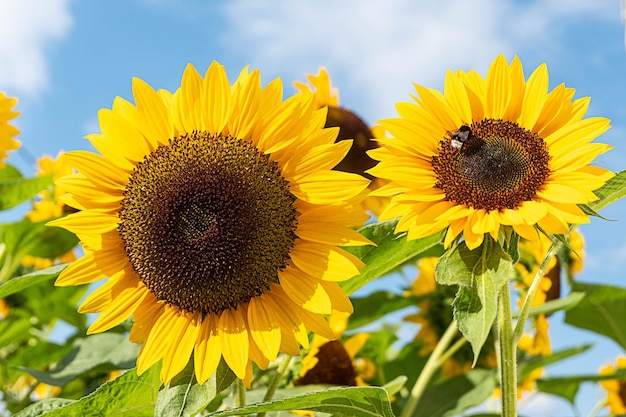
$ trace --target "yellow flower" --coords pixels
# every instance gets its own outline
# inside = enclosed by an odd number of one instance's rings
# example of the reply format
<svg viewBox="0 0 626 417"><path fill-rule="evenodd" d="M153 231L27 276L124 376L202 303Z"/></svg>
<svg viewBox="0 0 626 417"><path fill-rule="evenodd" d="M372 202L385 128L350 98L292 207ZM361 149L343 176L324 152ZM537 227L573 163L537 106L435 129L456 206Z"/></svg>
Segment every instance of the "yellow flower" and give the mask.
<svg viewBox="0 0 626 417"><path fill-rule="evenodd" d="M337 170L356 173L372 180L369 189L374 190L387 182L365 172L377 164L366 152L379 146L375 139L384 135L384 129L378 125L371 128L354 112L340 105L338 89L332 86L329 74L325 68L321 67L316 75L311 74L307 75L308 84L298 81L294 82L295 87L303 93L314 93L316 108L329 107L325 127L340 127L337 141L348 140L353 140L351 148L342 160L335 166ZM376 215L380 214L388 202L388 198L374 197L368 197L363 200L363 208L370 211Z"/></svg>
<svg viewBox="0 0 626 417"><path fill-rule="evenodd" d="M19 130L10 124L9 121L15 118L19 115L19 112L13 111L12 108L17 104L17 98L8 98L4 92L0 92L0 168L5 166L4 160L8 155L7 151L15 150L20 147L20 142L14 139L14 136L19 135Z"/></svg>
<svg viewBox="0 0 626 417"><path fill-rule="evenodd" d="M282 81L278 78L262 88L259 71L244 69L231 86L223 67L214 61L203 78L191 64L185 69L180 87L174 92L156 91L139 78L132 81L135 105L116 97L112 108L99 111L100 133L87 136L100 154L78 150L66 155L78 173L59 181L71 195L66 201L81 211L50 223L77 233L86 254L63 271L56 285L86 284L109 278L80 305L79 312L100 313L88 333L104 332L134 315L129 340L143 344L137 360L138 374L162 359L161 378L165 383L183 369L193 355L196 379L202 384L214 373L221 357L243 382L250 384L252 361L263 369L282 352L298 356L300 346L309 347L307 329L330 339L335 337L323 316L334 310L350 312L352 305L337 283L356 275L362 262L337 246L366 245L370 242L351 229L365 218L354 209L355 199L362 198L369 181L357 175L331 170L349 149L350 141L334 143L338 129L324 129L326 109L315 110L312 94L299 94L282 101Z"/></svg>
<svg viewBox="0 0 626 417"><path fill-rule="evenodd" d="M376 368L373 362L365 358L357 358L358 353L369 339L370 334L362 332L354 335L343 342L336 340L330 340L318 334L314 334L309 351L302 360L302 365L298 378L294 385L326 384L352 386L362 386L367 385L363 380L375 377ZM346 329L350 313L333 311L328 318L328 322L337 337L341 336Z"/></svg>
<svg viewBox="0 0 626 417"><path fill-rule="evenodd" d="M60 186L54 186L52 190L44 190L39 193L33 203L33 209L25 215L31 222L39 222L54 219L62 216L68 208L62 198L64 192ZM72 174L73 170L69 162L60 151L56 158L45 155L38 160L37 169L37 175L42 176L52 174L53 180L57 180L65 176ZM28 267L33 267L36 269L42 269L50 267L55 263L55 259L41 258L28 255L21 260L22 265ZM76 260L76 255L72 249L58 258L61 263L71 262Z"/></svg>
<svg viewBox="0 0 626 417"><path fill-rule="evenodd" d="M589 103L589 98L573 100L574 90L561 84L548 93L548 72L545 65L539 66L525 82L521 61L516 56L509 65L502 55L493 62L485 79L475 72L447 72L443 93L417 85L416 103L399 103L397 107L400 117L380 122L394 138L377 140L384 146L368 153L381 162L368 172L378 177L392 181L372 194L394 196L381 216L381 220L401 218L395 231L408 231L408 239L417 239L446 229L445 246L449 246L462 235L470 250L480 246L486 233L497 239L501 227L510 227L522 237L536 239L538 226L548 233L568 234L570 224L589 223L588 217L579 206L598 199L593 192L613 176L612 172L589 164L599 155L609 150L610 146L591 142L611 127L607 118L583 118Z"/></svg>
<svg viewBox="0 0 626 417"><path fill-rule="evenodd" d="M10 311L10 308L8 304L4 298L0 298L0 320L4 319L5 318L9 315Z"/></svg>
<svg viewBox="0 0 626 417"><path fill-rule="evenodd" d="M31 400L34 401L39 401L55 397L59 395L61 391L61 387L53 386L43 383L38 383L36 379L29 375L22 375L13 384L8 387L8 392L15 398L21 401L30 394Z"/></svg>
<svg viewBox="0 0 626 417"><path fill-rule="evenodd" d="M607 395L605 403L610 409L611 415L622 415L626 414L626 380L609 379L611 380L601 380L600 383L603 388L607 391ZM608 365L601 368L599 374L602 375L610 375L615 373L619 369L626 369L626 357L621 356L616 359L616 365Z"/></svg>

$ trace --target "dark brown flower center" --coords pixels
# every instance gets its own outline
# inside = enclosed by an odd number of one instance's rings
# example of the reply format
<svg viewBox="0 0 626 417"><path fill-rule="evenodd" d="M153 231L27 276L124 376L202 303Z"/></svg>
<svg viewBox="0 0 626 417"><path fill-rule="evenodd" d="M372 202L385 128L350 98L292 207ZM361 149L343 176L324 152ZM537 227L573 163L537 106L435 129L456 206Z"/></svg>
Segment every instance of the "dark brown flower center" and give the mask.
<svg viewBox="0 0 626 417"><path fill-rule="evenodd" d="M550 158L544 141L536 135L512 122L492 119L485 119L470 125L471 133L465 142L456 141L454 133L440 141L438 154L432 158L433 169L437 176L436 187L444 191L448 200L475 208L488 210L515 209L523 202L531 200L543 186L550 173L548 166Z"/></svg>
<svg viewBox="0 0 626 417"><path fill-rule="evenodd" d="M217 313L248 302L268 289L271 283L278 281L277 271L287 266L290 249L294 246L297 215L288 181L282 177L280 167L249 142L228 136L212 135L204 131L170 139L169 145L159 147L135 167L125 191L119 215L121 222L118 229L126 252L136 273L156 298L190 312Z"/></svg>
<svg viewBox="0 0 626 417"><path fill-rule="evenodd" d="M333 385L356 386L356 374L352 359L341 342L335 340L326 343L319 347L319 352L315 355L318 360L315 366L311 369L301 378L296 381L294 385L328 384Z"/></svg>
<svg viewBox="0 0 626 417"><path fill-rule="evenodd" d="M362 119L354 113L344 108L332 106L328 108L328 113L325 127L339 127L340 130L336 142L348 139L353 140L352 146L344 158L334 169L339 171L356 173L370 179L374 178L369 174L365 173L365 171L375 166L377 162L368 155L367 151L378 147L377 141L372 140L373 136L372 132Z"/></svg>

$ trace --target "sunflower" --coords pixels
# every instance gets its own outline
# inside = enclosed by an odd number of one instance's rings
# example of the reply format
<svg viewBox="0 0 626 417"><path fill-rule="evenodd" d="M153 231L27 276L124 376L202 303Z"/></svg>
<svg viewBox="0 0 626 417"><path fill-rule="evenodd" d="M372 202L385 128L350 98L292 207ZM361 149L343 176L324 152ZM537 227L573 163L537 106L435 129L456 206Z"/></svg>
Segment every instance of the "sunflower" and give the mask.
<svg viewBox="0 0 626 417"><path fill-rule="evenodd" d="M4 92L0 92L0 168L5 166L4 160L8 155L7 151L15 150L20 147L20 142L13 138L19 133L19 130L13 126L9 124L9 121L17 117L20 114L11 109L17 104L17 98L8 98Z"/></svg>
<svg viewBox="0 0 626 417"><path fill-rule="evenodd" d="M611 415L626 415L626 380L609 379L600 381L601 386L607 391L607 395L605 403L610 409ZM626 357L621 356L617 358L615 365L608 365L600 369L599 375L609 375L614 374L617 370L626 369Z"/></svg>
<svg viewBox="0 0 626 417"><path fill-rule="evenodd" d="M366 386L365 380L375 377L376 367L370 359L356 357L371 335L365 331L351 336L346 341L330 340L318 334L314 335L308 353L302 358L302 367L295 385L325 384L349 386ZM350 313L334 311L328 316L328 321L336 336L340 337L344 332L347 326Z"/></svg>
<svg viewBox="0 0 626 417"><path fill-rule="evenodd" d="M574 89L559 85L548 93L548 72L545 64L541 65L525 80L521 62L516 56L509 65L503 56L499 56L492 64L485 79L475 72L447 72L443 93L417 85L415 103L398 103L397 108L400 117L380 121L393 138L377 140L385 146L368 152L381 163L367 172L377 177L388 179L392 182L372 194L394 196L381 216L381 220L401 218L395 231L407 231L409 239L421 238L446 229L445 246L449 247L461 234L470 250L480 246L486 233L497 239L501 227L509 227L526 239L536 239L538 228L549 234L568 234L569 224L589 223L588 215L578 206L598 199L593 192L613 176L612 172L589 164L599 155L609 150L611 146L590 142L610 128L609 119L599 117L583 118L589 104L589 98L573 100Z"/></svg>
<svg viewBox="0 0 626 417"><path fill-rule="evenodd" d="M317 75L307 74L308 83L298 81L294 82L294 86L303 93L314 93L316 108L328 107L328 112L325 127L339 127L337 141L353 139L351 149L335 167L337 170L356 173L364 176L372 181L369 187L372 191L387 182L365 172L376 165L377 161L373 160L367 153L368 150L375 149L379 146L375 139L384 134L384 130L379 124L370 128L354 111L340 105L338 88L332 86L331 80L326 68L320 67ZM388 198L376 197L368 197L363 200L363 208L370 211L376 215L380 214L388 202Z"/></svg>
<svg viewBox="0 0 626 417"><path fill-rule="evenodd" d="M39 193L33 203L33 209L25 215L31 222L39 222L49 220L60 217L69 209L65 204L62 199L64 192L58 185L51 190L44 190ZM61 151L56 158L46 155L40 158L37 162L37 176L52 174L54 180L71 174L73 171L67 160ZM31 266L37 269L43 269L52 266L56 259L43 258L26 255L22 260L22 265L27 267ZM61 263L67 263L76 260L76 255L72 249L58 258Z"/></svg>
<svg viewBox="0 0 626 417"><path fill-rule="evenodd" d="M117 97L112 108L99 111L101 133L86 136L100 154L77 150L66 155L78 172L58 182L70 193L65 201L80 211L50 223L78 234L86 254L63 271L55 284L64 286L90 283L109 277L78 309L85 313L100 313L87 333L103 332L134 316L129 340L143 344L136 363L139 375L162 359L161 378L165 383L183 369L193 355L196 379L202 384L214 373L221 357L239 378L249 385L253 362L263 369L282 352L298 356L300 346L309 347L307 329L330 339L336 337L323 316L334 310L352 312L351 302L336 283L356 275L362 262L338 246L364 245L370 242L352 229L366 217L353 208L369 182L358 175L331 170L350 148L349 140L334 144L338 129L324 129L326 109L315 109L312 94L299 94L282 101L282 83L279 78L262 87L259 71L245 68L231 86L224 67L214 61L203 78L191 64L185 68L180 87L174 92L156 91L139 78L132 81L135 105Z"/></svg>

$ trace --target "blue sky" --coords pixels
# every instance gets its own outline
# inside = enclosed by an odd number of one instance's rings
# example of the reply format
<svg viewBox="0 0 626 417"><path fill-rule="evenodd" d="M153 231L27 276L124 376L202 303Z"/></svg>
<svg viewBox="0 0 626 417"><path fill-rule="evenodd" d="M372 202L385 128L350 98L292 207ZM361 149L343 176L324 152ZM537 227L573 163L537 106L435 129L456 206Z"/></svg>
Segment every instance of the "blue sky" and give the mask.
<svg viewBox="0 0 626 417"><path fill-rule="evenodd" d="M24 147L9 160L31 175L35 158L61 150L92 149L83 136L98 131L97 112L102 107L110 108L115 95L131 100L131 77L140 77L156 88L176 89L185 65L190 61L202 74L213 59L220 61L234 78L245 64L260 69L264 82L282 76L288 94L293 91L291 83L325 65L340 93L340 102L359 114L369 123L395 115L394 103L409 100L413 83L441 89L446 69L475 69L483 75L497 54L521 57L527 77L537 65L547 62L552 87L563 82L577 90L577 97L592 96L589 115L610 117L613 128L600 139L616 148L600 158L599 165L618 171L626 168L626 99L626 65L621 0L537 0L533 1L491 0L341 0L291 1L113 0L105 1L37 0L0 0L0 90L19 98L17 124ZM581 280L626 285L626 202L611 206L602 213L618 222L595 221L581 228L587 240L587 259ZM580 361L570 361L559 367L548 368L552 376L572 371L593 372L622 352L613 342L596 338L590 333L560 324L558 315L551 318L554 349L592 341L597 346ZM531 416L572 415L565 403L535 396L521 409ZM595 402L604 395L599 388L584 387L580 403L581 415L587 415Z"/></svg>

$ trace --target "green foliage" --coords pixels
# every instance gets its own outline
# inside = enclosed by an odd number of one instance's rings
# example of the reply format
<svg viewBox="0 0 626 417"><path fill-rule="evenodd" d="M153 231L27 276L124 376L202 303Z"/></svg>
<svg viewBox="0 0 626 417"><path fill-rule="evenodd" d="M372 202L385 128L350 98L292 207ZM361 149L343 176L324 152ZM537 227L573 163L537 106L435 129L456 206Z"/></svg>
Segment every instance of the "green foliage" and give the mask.
<svg viewBox="0 0 626 417"><path fill-rule="evenodd" d="M377 246L369 246L351 247L346 249L357 256L365 263L365 267L361 269L359 275L347 281L340 283L341 287L347 294L351 294L355 291L371 281L394 271L409 262L413 262L421 257L438 255L441 250L439 245L441 238L440 234L435 234L426 238L407 241L405 235L396 235L394 231L397 221L390 221L363 226L359 231L363 235L374 242Z"/></svg>
<svg viewBox="0 0 626 417"><path fill-rule="evenodd" d="M95 416L144 417L154 417L154 406L160 385L159 372L159 367L151 367L139 377L134 369L113 380L104 384L91 394L79 400L71 402L64 401L47 403L55 409L44 414L36 414L30 410L35 409L36 405L27 408L15 417L33 417L41 415L47 417L88 417Z"/></svg>
<svg viewBox="0 0 626 417"><path fill-rule="evenodd" d="M574 326L592 331L610 338L620 345L622 348L626 349L626 323L623 319L626 315L626 289L612 286L581 283L577 282L573 284L572 291L585 292L585 297L579 302L576 308L568 310L565 315L565 322Z"/></svg>
<svg viewBox="0 0 626 417"><path fill-rule="evenodd" d="M420 401L419 405L414 414L416 416L440 417L457 415L470 408L480 404L492 395L496 385L497 374L496 370L475 369L460 375L456 376L439 383L429 386L426 390L423 395L424 400Z"/></svg>
<svg viewBox="0 0 626 417"><path fill-rule="evenodd" d="M626 379L626 369L621 369L610 375L574 375L565 377L561 377L540 379L536 381L538 389L543 392L561 397L574 404L576 396L582 383L591 382L596 382L609 379Z"/></svg>
<svg viewBox="0 0 626 417"><path fill-rule="evenodd" d="M78 339L73 343L73 348L58 364L52 371L45 372L34 369L23 368L29 373L40 381L50 385L62 386L78 376L90 371L107 371L119 369L128 369L133 367L139 350L139 345L128 342L125 335L113 333L94 334L84 339Z"/></svg>
<svg viewBox="0 0 626 417"><path fill-rule="evenodd" d="M410 306L415 305L415 301L411 298L402 296L388 291L376 291L365 297L356 298L352 298L352 302L354 307L354 312L348 324L348 329L355 329L373 322L388 314L392 313Z"/></svg>
<svg viewBox="0 0 626 417"><path fill-rule="evenodd" d="M13 278L3 284L0 284L0 298L4 298L15 293L17 293L29 287L51 280L56 279L61 272L67 265L56 265L46 269L34 271L25 275Z"/></svg>
<svg viewBox="0 0 626 417"><path fill-rule="evenodd" d="M189 417L194 416L205 408L216 397L218 393L228 388L236 378L232 372L222 360L216 373L209 378L203 385L198 384L195 378L193 370L193 361L190 361L184 370L170 381L165 387L159 391L156 401L155 408L155 415L166 417Z"/></svg>
<svg viewBox="0 0 626 417"><path fill-rule="evenodd" d="M51 186L52 184L52 175L47 175L31 178L24 178L18 169L12 166L7 164L4 168L0 168L0 210L5 210L16 206L30 199L37 193Z"/></svg>
<svg viewBox="0 0 626 417"><path fill-rule="evenodd" d="M599 189L594 192L598 195L599 199L587 205L594 211L598 211L626 196L626 170L625 170L618 173Z"/></svg>
<svg viewBox="0 0 626 417"><path fill-rule="evenodd" d="M64 254L77 245L78 241L77 237L63 229L48 227L45 225L47 221L34 223L27 219L24 219L19 222L0 225L0 242L4 243L6 250L0 255L0 259L4 263L0 270L0 283L5 281L15 273L20 265L24 256L28 255L38 257L54 259Z"/></svg>
<svg viewBox="0 0 626 417"><path fill-rule="evenodd" d="M491 331L492 326L496 318L498 298L501 290L514 276L513 266L509 255L502 249L498 243L487 237L482 246L473 250L469 250L464 242L444 254L439 260L436 270L436 278L439 283L445 285L458 285L459 289L453 303L454 309L454 317L458 324L460 330L472 346L476 361L485 342Z"/></svg>
<svg viewBox="0 0 626 417"><path fill-rule="evenodd" d="M210 416L221 417L243 415L266 412L275 412L289 410L306 410L327 413L338 416L370 417L374 416L389 417L393 416L387 390L377 387L337 387L318 392L312 392L284 399L255 404L209 414Z"/></svg>

